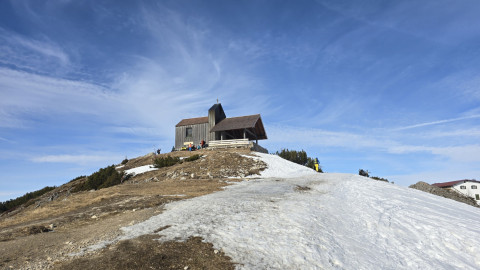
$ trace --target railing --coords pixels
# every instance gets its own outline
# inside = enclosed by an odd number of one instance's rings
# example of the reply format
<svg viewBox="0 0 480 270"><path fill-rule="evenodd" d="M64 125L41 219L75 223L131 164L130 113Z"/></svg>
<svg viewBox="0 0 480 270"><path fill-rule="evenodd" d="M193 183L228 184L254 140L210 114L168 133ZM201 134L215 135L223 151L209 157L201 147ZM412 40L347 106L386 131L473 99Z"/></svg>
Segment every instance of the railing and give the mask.
<svg viewBox="0 0 480 270"><path fill-rule="evenodd" d="M268 150L253 142L254 141L250 141L247 139L235 139L231 140L214 140L209 142L208 145L209 148L248 148L255 151L259 152L268 153Z"/></svg>
<svg viewBox="0 0 480 270"><path fill-rule="evenodd" d="M253 147L253 142L251 142L247 139L235 139L233 140L217 140L209 141L208 146L211 147L215 148L224 147Z"/></svg>

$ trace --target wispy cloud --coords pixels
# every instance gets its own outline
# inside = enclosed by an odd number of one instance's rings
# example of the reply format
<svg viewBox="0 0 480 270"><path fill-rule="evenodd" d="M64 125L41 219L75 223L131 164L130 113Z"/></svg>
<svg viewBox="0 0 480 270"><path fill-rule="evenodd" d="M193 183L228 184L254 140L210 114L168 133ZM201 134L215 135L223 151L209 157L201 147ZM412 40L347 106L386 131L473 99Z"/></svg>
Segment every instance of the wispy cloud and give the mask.
<svg viewBox="0 0 480 270"><path fill-rule="evenodd" d="M30 159L34 162L41 163L64 163L85 164L98 164L102 162L108 162L112 160L120 160L123 156L115 155L72 155L67 154L63 155L52 155L40 156Z"/></svg>
<svg viewBox="0 0 480 270"><path fill-rule="evenodd" d="M69 63L69 58L67 54L58 46L50 42L34 40L25 38L17 35L11 37L11 42L22 46L27 49L29 49L42 55L49 58L54 58L58 60L61 64L65 65Z"/></svg>
<svg viewBox="0 0 480 270"><path fill-rule="evenodd" d="M480 142L480 129L478 128L472 128L464 127L466 128L456 129L450 129L446 128L442 130L436 130L426 133L420 133L415 136L421 137L425 139L444 138L444 139L449 138L462 138L460 139L464 140L467 138L473 138L477 137Z"/></svg>
<svg viewBox="0 0 480 270"><path fill-rule="evenodd" d="M267 88L263 84L261 78L248 68L248 63L235 61L237 56L231 57L227 47L222 47L222 42L216 34L207 31L208 27L200 20L195 24L171 10L166 9L152 10L144 9L141 18L148 35L160 45L157 49L139 54L128 55L129 63L128 67L112 68L112 81L110 85L103 85L36 74L4 68L0 68L0 90L3 97L0 101L1 113L7 116L0 119L0 127L25 127L33 119L46 117L54 122L55 116L72 117L81 125L93 117L103 130L140 135L157 136L160 140L173 137L172 126L183 118L207 115L207 109L219 98L221 102L230 104L227 109L234 116L246 113L259 113L267 110L261 109L271 106L268 96L261 93ZM55 58L60 62L68 62L68 55L61 51L56 51L53 45L49 47L33 41L28 41L18 37L9 37L9 42L19 44L46 56ZM256 96L253 100L245 99L244 96ZM163 16L158 16L159 10Z"/></svg>
<svg viewBox="0 0 480 270"><path fill-rule="evenodd" d="M435 121L423 123L407 126L394 129L394 130L401 131L399 130L404 130L416 128L429 126L436 125L453 122L471 119L480 118L480 115L472 115L468 116L449 119Z"/></svg>
<svg viewBox="0 0 480 270"><path fill-rule="evenodd" d="M443 44L458 44L468 39L480 31L478 26L467 27L471 21L475 21L478 13L478 7L467 1L453 5L448 1L438 1L424 2L420 5L413 5L408 2L391 2L380 5L370 4L366 4L355 1L345 1L317 0L321 5L346 17L370 25L412 36L421 39ZM429 17L424 15L429 13Z"/></svg>
<svg viewBox="0 0 480 270"><path fill-rule="evenodd" d="M137 106L160 109L168 113L159 117L153 114L143 116L159 125L166 123L170 124L182 118L206 115L207 108L219 98L220 102L231 104L229 108L233 113L247 111L257 110L271 105L267 96L262 93L267 89L261 78L254 71L252 64L247 61L224 46L222 36L210 31L211 27L201 18L192 17L187 19L174 11L162 6L158 9L151 9L143 8L142 13L142 21L150 36L160 46L154 51L150 52L146 55L133 57L133 68L126 76L122 75L116 82L115 88L121 89L129 100L134 100L141 96L149 96ZM255 96L255 99L246 101L245 96Z"/></svg>
<svg viewBox="0 0 480 270"><path fill-rule="evenodd" d="M419 141L417 145L403 141L409 141L408 137L394 139L393 135L389 133L371 132L354 133L352 132L334 132L320 129L286 126L275 126L268 126L269 136L269 144L288 146L288 144L294 144L306 148L316 147L327 148L347 149L350 151L361 151L373 153L380 155L388 154L398 155L416 153L428 154L439 157L445 157L456 162L480 162L480 144L466 142L462 145L454 146L450 146L442 144L424 145Z"/></svg>
<svg viewBox="0 0 480 270"><path fill-rule="evenodd" d="M14 141L1 137L0 136L0 141L2 141L10 143L14 142Z"/></svg>
<svg viewBox="0 0 480 270"><path fill-rule="evenodd" d="M0 27L0 39L1 43L0 48L0 64L9 65L19 68L38 71L40 73L56 70L60 67L64 69L68 68L71 63L69 55L57 44L46 37L41 40L30 37L23 36L13 32L8 31Z"/></svg>
<svg viewBox="0 0 480 270"><path fill-rule="evenodd" d="M17 196L21 194L22 194L22 192L16 191L10 191L4 192L6 191L0 191L0 202L3 201L2 198L11 198L15 196Z"/></svg>
<svg viewBox="0 0 480 270"><path fill-rule="evenodd" d="M287 142L309 146L336 147L341 147L353 149L372 148L385 148L387 144L393 144L393 142L379 142L377 138L373 138L363 134L357 134L349 132L338 132L312 128L298 127L282 125L268 125L269 138L269 142L283 144Z"/></svg>
<svg viewBox="0 0 480 270"><path fill-rule="evenodd" d="M391 153L395 154L418 153L423 152L430 153L437 156L442 156L450 158L452 160L459 162L480 162L480 145L474 144L469 145L455 146L425 146L405 145L401 145L389 147L388 150Z"/></svg>
<svg viewBox="0 0 480 270"><path fill-rule="evenodd" d="M17 126L21 126L22 121L28 120L33 116L40 114L49 115L59 113L65 113L70 114L74 113L93 114L102 113L106 110L111 109L111 105L106 108L101 106L108 102L108 95L114 97L114 93L106 93L104 88L96 85L75 81L53 78L4 68L0 68L0 83L2 98L0 101L3 113L9 115L9 118L0 120L0 126L10 126L16 122Z"/></svg>
<svg viewBox="0 0 480 270"><path fill-rule="evenodd" d="M472 179L480 180L480 170L474 170L466 168L462 168L461 170L454 170L444 169L425 171L418 172L409 174L395 175L395 174L383 176L389 179L395 179L396 183L403 183L408 185L413 184L419 181L423 181L431 184L435 183L455 180Z"/></svg>

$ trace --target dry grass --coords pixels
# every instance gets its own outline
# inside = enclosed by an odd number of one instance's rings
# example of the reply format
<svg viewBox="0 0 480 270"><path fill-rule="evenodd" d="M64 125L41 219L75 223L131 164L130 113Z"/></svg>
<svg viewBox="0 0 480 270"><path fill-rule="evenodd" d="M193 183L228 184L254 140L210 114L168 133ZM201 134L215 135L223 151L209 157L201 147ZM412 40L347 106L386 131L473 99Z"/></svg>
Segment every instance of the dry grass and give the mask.
<svg viewBox="0 0 480 270"><path fill-rule="evenodd" d="M93 215L97 212L108 213L118 210L139 209L156 206L175 199L181 199L194 197L204 195L219 190L226 185L225 181L213 180L186 180L182 181L166 180L161 182L135 183L129 183L95 191L89 191L77 193L58 201L54 201L37 208L33 205L21 212L11 217L0 220L0 229L4 232L12 227L39 223L43 225L53 223L61 223L63 219L70 220L76 217L81 218L81 216L88 217ZM0 240L2 237L2 233L0 233Z"/></svg>
<svg viewBox="0 0 480 270"><path fill-rule="evenodd" d="M130 267L120 269L137 269L139 264L163 266L161 269L181 269L188 265L192 269L232 269L233 265L228 257L221 254L214 254L211 244L204 243L199 239L193 238L183 243L171 242L161 244L147 237L126 241L110 247L111 253L107 250L76 259L71 263L72 258L68 254L74 253L100 241L115 239L120 233L119 228L143 221L163 211L163 205L172 201L186 199L218 191L227 185L225 177L247 175L253 172L258 172L264 168L264 164L241 156L250 154L248 150L237 150L215 151L202 150L193 152L175 152L170 155L185 157L197 154L204 155L201 159L145 173L134 177L129 181L120 185L95 191L89 191L74 193L69 192L76 183L75 181L66 184L51 192L31 205L0 217L0 268L14 267L16 269L21 268L42 269L55 265L62 269L81 269L72 267L83 264L89 269L107 262L115 269L116 263L123 260L115 254L134 257L122 262ZM148 155L129 160L124 169L152 164L154 155ZM54 232L47 232L42 228L50 228L53 224Z"/></svg>
<svg viewBox="0 0 480 270"><path fill-rule="evenodd" d="M220 251L215 251L210 243L204 243L201 238L197 237L190 238L184 242L177 242L171 241L163 243L156 241L159 235L147 235L134 239L120 242L114 246L104 250L99 254L86 258L80 258L64 263L59 263L54 266L54 269L76 270L90 269L94 269L101 265L103 269L196 269L226 269L234 269L234 265L229 257Z"/></svg>

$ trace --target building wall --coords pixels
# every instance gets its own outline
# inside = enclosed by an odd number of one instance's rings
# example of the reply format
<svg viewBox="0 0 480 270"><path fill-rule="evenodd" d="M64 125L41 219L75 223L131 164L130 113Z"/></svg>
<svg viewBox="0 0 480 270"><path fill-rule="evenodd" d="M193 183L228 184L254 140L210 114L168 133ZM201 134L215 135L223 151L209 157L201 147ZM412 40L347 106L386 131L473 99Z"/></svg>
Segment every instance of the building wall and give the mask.
<svg viewBox="0 0 480 270"><path fill-rule="evenodd" d="M183 126L177 127L175 129L175 149L180 151L181 147L183 147L185 142L188 142L193 141L194 145L199 145L203 139L204 141L208 143L208 139L207 135L209 134L209 124L207 123L202 123L204 124L190 125ZM186 132L187 128L192 128L192 137L186 137Z"/></svg>
<svg viewBox="0 0 480 270"><path fill-rule="evenodd" d="M217 104L215 107L215 105L210 108L208 112L209 130L211 129L222 120L226 118L226 116L221 105L222 104ZM220 137L220 132L209 132L208 137L208 141L218 140L222 139Z"/></svg>
<svg viewBox="0 0 480 270"><path fill-rule="evenodd" d="M476 196L477 194L480 198L480 183L476 182L473 182L467 181L464 183L460 183L453 186L452 189L465 195L471 197L475 199L478 205L479 204L480 206L480 200L477 200ZM462 186L466 188L461 188Z"/></svg>

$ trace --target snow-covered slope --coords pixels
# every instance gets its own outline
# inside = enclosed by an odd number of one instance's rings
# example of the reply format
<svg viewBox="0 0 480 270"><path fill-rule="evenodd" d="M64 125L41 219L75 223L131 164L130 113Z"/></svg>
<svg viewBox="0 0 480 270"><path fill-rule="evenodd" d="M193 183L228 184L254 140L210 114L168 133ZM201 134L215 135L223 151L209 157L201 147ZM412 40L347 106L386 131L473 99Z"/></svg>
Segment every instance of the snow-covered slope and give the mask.
<svg viewBox="0 0 480 270"><path fill-rule="evenodd" d="M268 165L267 169L261 172L261 177L264 178L276 177L279 178L287 178L305 176L311 175L315 175L318 173L313 170L304 166L299 165L285 160L277 155L266 154L262 153L254 153L259 157L254 159L259 159L263 161ZM250 156L244 156L247 157L252 157Z"/></svg>
<svg viewBox="0 0 480 270"><path fill-rule="evenodd" d="M200 236L231 257L240 269L480 269L480 209L419 191L349 174L313 174L302 167L274 156L258 155L270 166L262 175L269 178L241 182L228 187L223 191L196 198L171 203L163 213L144 222L123 229L122 240L153 232L157 229L168 225L172 227L160 231L160 240L185 239L191 236Z"/></svg>

